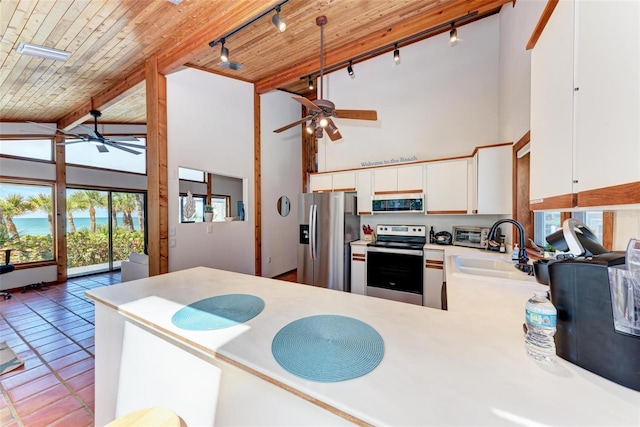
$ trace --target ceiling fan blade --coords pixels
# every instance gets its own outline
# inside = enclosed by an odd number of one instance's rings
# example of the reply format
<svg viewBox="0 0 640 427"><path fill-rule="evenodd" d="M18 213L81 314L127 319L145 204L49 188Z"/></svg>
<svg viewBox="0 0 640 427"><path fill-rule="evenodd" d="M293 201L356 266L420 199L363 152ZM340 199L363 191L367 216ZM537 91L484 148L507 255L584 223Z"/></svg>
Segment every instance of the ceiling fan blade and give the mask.
<svg viewBox="0 0 640 427"><path fill-rule="evenodd" d="M132 154L136 154L137 155L141 154L141 152L136 151L126 147L122 146L118 144L115 144L106 140L105 139L104 144L109 146L115 148L128 152ZM105 149L106 151L106 146Z"/></svg>
<svg viewBox="0 0 640 427"><path fill-rule="evenodd" d="M96 144L96 147L100 153L102 153L109 152L109 151L105 146L104 144Z"/></svg>
<svg viewBox="0 0 640 427"><path fill-rule="evenodd" d="M302 104L310 110L315 111L319 111L322 109L315 104L311 101L306 98L302 97L292 97L292 99Z"/></svg>
<svg viewBox="0 0 640 427"><path fill-rule="evenodd" d="M275 133L279 133L283 131L291 128L308 120L313 117L310 114L302 119L291 123L285 126L278 129L274 130Z"/></svg>
<svg viewBox="0 0 640 427"><path fill-rule="evenodd" d="M78 125L78 127L83 129L91 136L95 138L99 137L98 136L97 132L95 130L88 127L84 125Z"/></svg>
<svg viewBox="0 0 640 427"><path fill-rule="evenodd" d="M105 143L113 144L113 145L130 147L138 149L146 150L147 147L143 145L132 144L124 142L116 141L109 139L104 139Z"/></svg>
<svg viewBox="0 0 640 427"><path fill-rule="evenodd" d="M60 146L65 145L72 144L84 142L89 142L85 139L79 139L75 140L67 140L63 142L55 144Z"/></svg>
<svg viewBox="0 0 640 427"><path fill-rule="evenodd" d="M78 135L73 133L67 132L63 130L58 128L54 128L31 121L27 121L27 123L28 123L47 129L50 131L54 129L58 132L62 133L62 134L74 136L78 138L84 138L80 135Z"/></svg>
<svg viewBox="0 0 640 427"><path fill-rule="evenodd" d="M374 110L335 110L335 116L339 118L350 119L365 120L369 120L373 121L377 120L377 112Z"/></svg>
<svg viewBox="0 0 640 427"><path fill-rule="evenodd" d="M111 141L124 142L139 142L141 141L137 138L132 136L113 136L115 137L111 137L107 138Z"/></svg>

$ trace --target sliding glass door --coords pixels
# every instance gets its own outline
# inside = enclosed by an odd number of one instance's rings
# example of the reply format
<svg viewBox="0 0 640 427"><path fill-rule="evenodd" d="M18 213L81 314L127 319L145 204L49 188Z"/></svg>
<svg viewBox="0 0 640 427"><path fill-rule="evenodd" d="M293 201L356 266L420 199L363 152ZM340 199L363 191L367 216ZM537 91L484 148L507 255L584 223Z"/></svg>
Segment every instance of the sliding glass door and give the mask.
<svg viewBox="0 0 640 427"><path fill-rule="evenodd" d="M87 189L67 189L67 276L72 277L119 269L122 260L126 260L131 252L144 252L146 238L145 215L145 193Z"/></svg>

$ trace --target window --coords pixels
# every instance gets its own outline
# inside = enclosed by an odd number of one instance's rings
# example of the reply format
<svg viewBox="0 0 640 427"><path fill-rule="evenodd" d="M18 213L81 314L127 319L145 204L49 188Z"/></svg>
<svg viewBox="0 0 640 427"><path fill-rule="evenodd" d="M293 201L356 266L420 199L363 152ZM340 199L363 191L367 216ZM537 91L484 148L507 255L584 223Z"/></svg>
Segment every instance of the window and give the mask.
<svg viewBox="0 0 640 427"><path fill-rule="evenodd" d="M558 230L562 227L561 212L534 212L534 240L538 245L543 246L547 245L546 237ZM601 243L603 242L603 211L586 211L584 212L576 212L570 213L572 217L584 223L590 228Z"/></svg>
<svg viewBox="0 0 640 427"><path fill-rule="evenodd" d="M225 217L230 216L229 213L230 208L229 203L230 197L222 195L212 195L211 200L211 204L213 207L213 221L225 221Z"/></svg>
<svg viewBox="0 0 640 427"><path fill-rule="evenodd" d="M201 182L205 182L205 172L198 170L191 169L182 167L179 167L179 179L184 180L194 181Z"/></svg>
<svg viewBox="0 0 640 427"><path fill-rule="evenodd" d="M204 206L206 202L205 196L197 195L192 196L195 203L195 213L189 218L185 218L184 213L184 208L186 203L188 199L187 194L181 194L179 199L180 205L179 211L181 223L200 222L204 222Z"/></svg>
<svg viewBox="0 0 640 427"><path fill-rule="evenodd" d="M53 184L34 184L0 181L0 249L11 249L11 264L18 264L54 260L54 245L55 225L53 211Z"/></svg>
<svg viewBox="0 0 640 427"><path fill-rule="evenodd" d="M120 150L116 148L108 147L109 152L99 152L94 144L86 142L66 144L65 151L66 163L114 170L146 174L146 153L143 149L141 154L133 154ZM138 145L146 145L146 139L141 137L136 137L141 141L134 144Z"/></svg>
<svg viewBox="0 0 640 427"><path fill-rule="evenodd" d="M0 139L0 154L20 157L32 159L52 161L53 159L53 152L52 139L47 138L45 139Z"/></svg>

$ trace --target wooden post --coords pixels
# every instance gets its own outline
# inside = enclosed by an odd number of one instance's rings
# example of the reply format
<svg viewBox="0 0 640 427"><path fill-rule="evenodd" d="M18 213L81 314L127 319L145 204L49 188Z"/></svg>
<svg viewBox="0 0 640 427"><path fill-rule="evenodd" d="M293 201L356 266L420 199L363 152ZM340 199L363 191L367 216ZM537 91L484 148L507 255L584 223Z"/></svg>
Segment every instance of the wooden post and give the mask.
<svg viewBox="0 0 640 427"><path fill-rule="evenodd" d="M254 90L254 198L255 244L255 276L262 276L262 270L261 266L262 262L261 241L261 144L260 125L261 127L260 112L261 105L259 96Z"/></svg>
<svg viewBox="0 0 640 427"><path fill-rule="evenodd" d="M168 273L168 208L167 143L166 77L158 72L157 55L153 55L146 60L145 66L147 116L147 177L148 181L147 190L148 240L149 272L150 276Z"/></svg>
<svg viewBox="0 0 640 427"><path fill-rule="evenodd" d="M55 201L54 206L56 215L55 218L55 225L56 231L55 236L56 240L55 244L56 248L57 276L57 283L67 282L67 245L66 226L67 222L66 213L66 170L65 145L56 145L64 141L64 135L57 135L54 139L56 174L56 180Z"/></svg>

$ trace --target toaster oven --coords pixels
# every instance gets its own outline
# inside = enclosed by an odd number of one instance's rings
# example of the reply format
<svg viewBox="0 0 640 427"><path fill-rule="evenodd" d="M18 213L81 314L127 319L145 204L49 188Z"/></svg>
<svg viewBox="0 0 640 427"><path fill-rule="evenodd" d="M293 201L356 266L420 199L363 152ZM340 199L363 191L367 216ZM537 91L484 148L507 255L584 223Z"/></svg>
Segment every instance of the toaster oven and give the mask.
<svg viewBox="0 0 640 427"><path fill-rule="evenodd" d="M475 248L486 249L488 244L488 240L487 238L491 227L469 226L454 226L452 229L452 245ZM500 236L500 230L498 229L496 234Z"/></svg>

